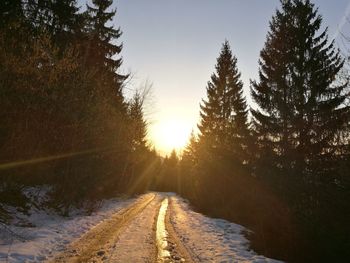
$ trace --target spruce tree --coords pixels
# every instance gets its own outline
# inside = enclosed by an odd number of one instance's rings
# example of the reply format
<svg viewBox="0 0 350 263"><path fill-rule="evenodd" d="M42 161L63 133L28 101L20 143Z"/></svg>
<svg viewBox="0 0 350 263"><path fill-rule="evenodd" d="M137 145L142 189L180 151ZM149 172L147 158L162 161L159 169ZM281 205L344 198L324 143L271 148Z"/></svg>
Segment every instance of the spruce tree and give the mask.
<svg viewBox="0 0 350 263"><path fill-rule="evenodd" d="M349 109L341 106L345 98L343 91L346 85L335 85L334 81L344 62L334 47L334 42L329 43L327 36L327 29L320 32L322 18L309 0L289 0L281 2L282 10L277 10L270 23L270 28L265 45L260 54L259 82L252 82L251 94L254 101L258 105L258 109L252 111L253 123L257 133L261 158L274 155L275 166L285 171L301 173L314 173L321 170L325 171L329 165L324 165L334 157L335 150L332 146L334 136L343 127L346 115Z"/></svg>
<svg viewBox="0 0 350 263"><path fill-rule="evenodd" d="M204 151L209 155L208 157L218 154L222 156L234 156L244 162L246 158L243 153L245 152L246 142L248 135L247 112L247 108L243 93L243 84L240 79L240 74L237 68L237 59L232 54L228 41L225 41L222 47L220 55L217 60L216 68L216 72L212 74L211 79L207 85L207 100L203 100L200 106L201 110L200 114L201 120L198 126L200 132L199 143Z"/></svg>
<svg viewBox="0 0 350 263"><path fill-rule="evenodd" d="M89 40L88 43L88 48L86 58L87 65L95 69L97 73L102 74L113 83L113 92L116 97L120 99L119 103L123 101L122 89L123 83L127 77L118 73L122 63L122 58L115 59L115 56L120 54L123 45L114 43L118 40L122 33L120 29L115 29L112 25L108 25L116 14L116 10L109 10L113 2L112 0L92 0L93 6L87 6L87 14L89 22L88 29Z"/></svg>
<svg viewBox="0 0 350 263"><path fill-rule="evenodd" d="M44 33L49 36L62 53L67 49L77 44L78 38L82 39L84 35L82 35L85 23L84 14L79 13L79 8L76 0L29 0L24 3L28 20L31 24L34 37Z"/></svg>
<svg viewBox="0 0 350 263"><path fill-rule="evenodd" d="M51 23L49 27L49 32L53 37L53 41L63 50L77 44L77 42L84 39L83 35L83 31L85 23L86 23L84 14L79 13L79 8L76 0L57 0L51 2L51 10L52 14Z"/></svg>
<svg viewBox="0 0 350 263"><path fill-rule="evenodd" d="M61 34L64 32L73 32L78 29L77 27L78 25L79 19L82 16L77 14L79 10L76 0L55 0L57 1L52 1L51 5L52 13L52 26L53 34Z"/></svg>
<svg viewBox="0 0 350 263"><path fill-rule="evenodd" d="M141 152L147 150L147 123L144 117L143 106L144 100L139 92L136 92L133 97L128 106L128 114L130 123L129 128L130 126L131 146L131 150L135 152L137 151Z"/></svg>
<svg viewBox="0 0 350 263"><path fill-rule="evenodd" d="M197 153L198 143L197 138L194 133L193 131L192 131L188 142L182 153L181 159L181 163L185 168L186 169L192 169L196 166L197 162L197 157L198 159Z"/></svg>

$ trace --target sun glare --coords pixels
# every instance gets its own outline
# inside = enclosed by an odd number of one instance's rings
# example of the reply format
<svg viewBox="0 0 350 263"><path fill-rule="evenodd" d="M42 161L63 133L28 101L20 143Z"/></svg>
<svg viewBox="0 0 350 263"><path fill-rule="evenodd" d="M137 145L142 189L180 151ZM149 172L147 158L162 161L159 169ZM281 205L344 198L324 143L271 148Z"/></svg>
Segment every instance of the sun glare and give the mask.
<svg viewBox="0 0 350 263"><path fill-rule="evenodd" d="M163 153L167 154L174 149L178 151L182 150L186 145L190 136L192 128L192 124L183 120L171 119L173 120L168 120L160 121L153 125L151 132L151 138L155 145L157 149Z"/></svg>

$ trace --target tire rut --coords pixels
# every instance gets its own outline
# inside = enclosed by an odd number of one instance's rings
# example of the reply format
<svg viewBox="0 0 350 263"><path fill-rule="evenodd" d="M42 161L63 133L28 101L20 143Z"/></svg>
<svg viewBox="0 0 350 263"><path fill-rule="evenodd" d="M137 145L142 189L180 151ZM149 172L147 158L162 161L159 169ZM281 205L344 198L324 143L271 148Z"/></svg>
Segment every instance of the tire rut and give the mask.
<svg viewBox="0 0 350 263"><path fill-rule="evenodd" d="M167 197L169 202L165 217L165 227L168 234L167 240L168 242L168 248L167 248L170 253L170 257L169 260L163 261L159 261L158 259L158 262L176 263L181 262L187 262L191 263L200 262L197 260L195 260L196 256L186 247L174 228L171 221L171 215L172 211L171 210L172 202L170 197Z"/></svg>
<svg viewBox="0 0 350 263"><path fill-rule="evenodd" d="M82 262L99 262L108 261L108 257L109 251L113 249L120 233L124 228L153 201L156 195L154 194L153 194L145 200L139 200L118 212L110 218L94 227L77 240L71 243L64 252L55 257L54 259L48 262L65 262L69 263Z"/></svg>

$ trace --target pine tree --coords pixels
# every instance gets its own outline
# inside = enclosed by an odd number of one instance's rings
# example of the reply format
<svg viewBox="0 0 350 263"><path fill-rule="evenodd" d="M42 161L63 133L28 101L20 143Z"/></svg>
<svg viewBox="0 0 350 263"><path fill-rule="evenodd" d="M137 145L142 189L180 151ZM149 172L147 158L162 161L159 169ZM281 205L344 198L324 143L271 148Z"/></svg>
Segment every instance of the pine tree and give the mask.
<svg viewBox="0 0 350 263"><path fill-rule="evenodd" d="M175 149L173 149L170 154L170 155L168 159L168 165L171 167L176 167L179 161L179 159L177 153Z"/></svg>
<svg viewBox="0 0 350 263"><path fill-rule="evenodd" d="M63 50L77 44L77 41L84 40L84 26L86 22L84 14L79 13L79 8L76 0L57 0L51 2L51 10L52 14L51 23L49 26L49 32L53 37L53 41Z"/></svg>
<svg viewBox="0 0 350 263"><path fill-rule="evenodd" d="M84 14L79 13L79 8L76 0L29 0L24 3L28 20L31 24L34 37L44 33L48 35L60 50L62 55L66 49L77 44L77 40L83 38L83 31L85 22Z"/></svg>
<svg viewBox="0 0 350 263"><path fill-rule="evenodd" d="M51 7L52 11L52 30L54 35L61 34L64 32L73 32L78 29L80 29L76 27L80 26L78 22L80 17L81 19L81 15L78 15L79 8L77 6L77 1L75 0L55 0L57 1L52 1Z"/></svg>
<svg viewBox="0 0 350 263"><path fill-rule="evenodd" d="M144 120L143 107L143 99L140 93L136 92L133 97L129 104L128 111L128 113L130 121L130 135L132 136L131 143L132 147L130 148L134 151L143 151L147 149L147 123L145 119Z"/></svg>
<svg viewBox="0 0 350 263"><path fill-rule="evenodd" d="M188 170L192 169L196 166L197 162L197 157L198 159L197 152L198 145L197 138L192 130L188 144L186 146L183 151L181 158L181 165L185 167L185 171L187 168Z"/></svg>
<svg viewBox="0 0 350 263"><path fill-rule="evenodd" d="M198 148L197 135L196 137L193 131L192 132L189 141L182 153L180 162L179 163L180 172L179 177L179 184L180 194L188 197L193 195L196 185L197 185L198 175L197 171L198 167Z"/></svg>
<svg viewBox="0 0 350 263"><path fill-rule="evenodd" d="M113 25L109 26L107 24L112 21L113 18L116 14L116 10L108 11L113 2L112 0L92 0L93 6L87 6L87 14L89 22L88 30L89 38L88 48L86 58L87 65L94 68L98 74L103 73L113 84L113 92L119 99L120 104L123 99L122 90L123 83L127 77L118 73L122 63L122 58L117 59L113 58L117 55L119 55L122 49L122 45L114 44L118 40L122 33L120 29L115 29Z"/></svg>
<svg viewBox="0 0 350 263"><path fill-rule="evenodd" d="M282 8L278 10L270 23L270 28L265 45L260 55L259 82L252 82L251 95L259 108L252 111L254 126L256 130L260 147L260 157L274 155L275 166L285 171L300 172L315 171L317 166L325 168L325 161L330 159L335 150L331 145L335 135L343 126L348 109L341 106L345 98L343 91L346 85L333 85L335 78L343 65L343 61L335 48L333 42L329 43L327 37L327 30L320 32L322 19L312 3L308 0L290 0L281 2Z"/></svg>
<svg viewBox="0 0 350 263"><path fill-rule="evenodd" d="M207 100L202 100L200 116L201 116L201 121L198 127L200 131L199 144L206 148L206 152L210 154L221 154L232 156L233 153L237 159L238 156L242 163L246 158L243 154L246 144L246 140L248 135L247 112L247 108L243 93L243 84L240 79L240 74L237 68L237 59L232 54L228 41L225 41L222 47L220 55L217 60L216 73L212 74L211 79L207 85Z"/></svg>

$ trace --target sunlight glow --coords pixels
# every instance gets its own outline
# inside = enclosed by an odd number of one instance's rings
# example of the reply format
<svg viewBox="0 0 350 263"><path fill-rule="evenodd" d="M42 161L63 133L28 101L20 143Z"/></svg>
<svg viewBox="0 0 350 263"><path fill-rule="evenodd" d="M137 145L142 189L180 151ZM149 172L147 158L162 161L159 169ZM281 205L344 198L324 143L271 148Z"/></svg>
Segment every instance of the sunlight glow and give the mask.
<svg viewBox="0 0 350 263"><path fill-rule="evenodd" d="M184 120L178 119L170 119L168 120L163 120L156 123L151 127L150 132L151 139L155 146L157 150L164 154L168 154L174 149L180 152L186 145L190 136L192 128L192 123Z"/></svg>

